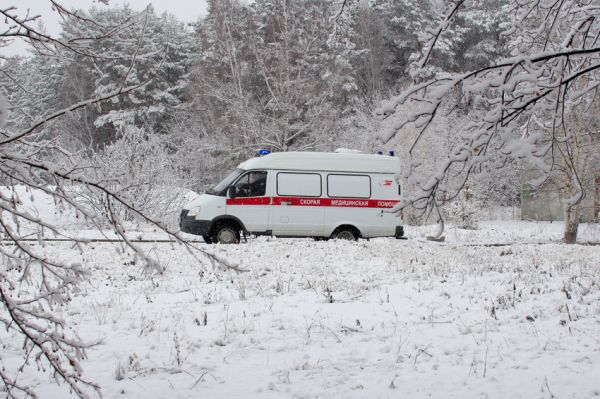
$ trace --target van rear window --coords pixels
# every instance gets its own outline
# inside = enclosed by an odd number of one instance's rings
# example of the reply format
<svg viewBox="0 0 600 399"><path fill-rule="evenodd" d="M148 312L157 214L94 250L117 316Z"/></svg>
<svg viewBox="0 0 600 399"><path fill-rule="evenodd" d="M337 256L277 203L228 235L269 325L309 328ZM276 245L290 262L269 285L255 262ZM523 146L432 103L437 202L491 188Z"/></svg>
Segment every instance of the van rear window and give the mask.
<svg viewBox="0 0 600 399"><path fill-rule="evenodd" d="M277 194L280 196L321 197L322 190L321 175L314 173L289 173L281 172L277 174Z"/></svg>
<svg viewBox="0 0 600 399"><path fill-rule="evenodd" d="M369 176L365 175L352 175L330 174L327 177L327 191L329 197L340 198L371 198L371 180Z"/></svg>

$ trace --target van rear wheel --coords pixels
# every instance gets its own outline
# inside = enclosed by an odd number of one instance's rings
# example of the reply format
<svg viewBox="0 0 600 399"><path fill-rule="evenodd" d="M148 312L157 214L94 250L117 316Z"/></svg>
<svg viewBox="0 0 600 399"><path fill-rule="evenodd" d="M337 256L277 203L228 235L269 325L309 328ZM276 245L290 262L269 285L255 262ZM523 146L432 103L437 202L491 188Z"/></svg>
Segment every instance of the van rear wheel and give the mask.
<svg viewBox="0 0 600 399"><path fill-rule="evenodd" d="M331 237L333 239L347 240L351 241L355 241L359 238L359 234L357 230L354 228L350 226L344 226L337 228L333 233Z"/></svg>
<svg viewBox="0 0 600 399"><path fill-rule="evenodd" d="M230 224L224 224L216 226L212 239L213 242L221 244L238 244L240 241L240 231L236 228Z"/></svg>

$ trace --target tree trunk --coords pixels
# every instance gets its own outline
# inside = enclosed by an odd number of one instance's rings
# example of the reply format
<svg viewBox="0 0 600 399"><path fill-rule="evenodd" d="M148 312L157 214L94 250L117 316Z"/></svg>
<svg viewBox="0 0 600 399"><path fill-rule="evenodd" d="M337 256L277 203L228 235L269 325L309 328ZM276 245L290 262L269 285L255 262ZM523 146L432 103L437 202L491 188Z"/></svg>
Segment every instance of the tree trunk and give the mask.
<svg viewBox="0 0 600 399"><path fill-rule="evenodd" d="M568 244L572 244L576 243L577 237L578 228L579 220L579 206L572 206L570 207L565 207L564 212L564 221L565 225L563 238L563 242Z"/></svg>

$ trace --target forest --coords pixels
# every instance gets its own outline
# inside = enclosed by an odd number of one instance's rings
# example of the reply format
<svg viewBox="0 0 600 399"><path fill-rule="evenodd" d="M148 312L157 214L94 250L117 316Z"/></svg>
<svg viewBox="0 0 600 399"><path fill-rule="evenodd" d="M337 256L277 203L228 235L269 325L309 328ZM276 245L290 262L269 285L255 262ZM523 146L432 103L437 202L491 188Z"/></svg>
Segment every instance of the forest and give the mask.
<svg viewBox="0 0 600 399"><path fill-rule="evenodd" d="M158 16L150 5L146 10L135 10L127 6L97 6L77 12L82 18L65 17L60 42L85 46L75 51L35 42L29 56L4 59L0 83L13 110L8 127L18 130L27 128L37 119L89 99L105 95L126 86L135 87L125 95L78 109L35 130L38 139L52 141L69 153L68 161L96 177L101 176L131 190L138 205L167 218L170 211L165 186L184 188L202 192L261 147L273 151L332 151L344 147L371 153L393 150L404 155L413 130L384 144L381 133L399 117L375 115L382 102L406 88L413 80L409 70L421 48L426 45L427 34L447 12L443 2L399 1L375 1L350 3L333 28L332 19L340 5L334 2L281 0L246 3L238 1L208 1L208 14L189 27L167 13ZM455 25L442 36L429 62L439 72L458 73L479 68L509 54L508 39L500 34L507 14L501 11L506 2L485 1L456 20ZM518 206L520 192L517 162L501 160L473 178L472 190L477 191L478 204L474 208L489 206ZM445 105L434 135L420 157L420 169L429 172L435 168L437 159L446 153L459 130L450 127L462 126L485 111L461 101L459 93L452 93L453 100Z"/></svg>
<svg viewBox="0 0 600 399"><path fill-rule="evenodd" d="M595 0L254 0L207 0L207 14L188 24L169 14L98 0L90 8L69 9L58 0L47 0L62 22L60 34L46 33L43 15L34 15L17 3L0 5L0 296L0 393L12 397L148 396L215 397L396 397L391 391L403 386L411 397L429 397L455 391L455 397L593 397L600 393L593 377L597 374L597 321L599 312L598 223L600 212L600 128L598 93L600 85L600 7ZM403 218L409 240L382 238L353 242L251 237L239 246L205 244L179 230L178 217L185 202L208 189L258 150L289 151L395 153L402 162L402 198L392 212ZM564 224L517 220L536 192L552 192ZM2 49L17 41L27 43L27 54L6 57Z"/></svg>

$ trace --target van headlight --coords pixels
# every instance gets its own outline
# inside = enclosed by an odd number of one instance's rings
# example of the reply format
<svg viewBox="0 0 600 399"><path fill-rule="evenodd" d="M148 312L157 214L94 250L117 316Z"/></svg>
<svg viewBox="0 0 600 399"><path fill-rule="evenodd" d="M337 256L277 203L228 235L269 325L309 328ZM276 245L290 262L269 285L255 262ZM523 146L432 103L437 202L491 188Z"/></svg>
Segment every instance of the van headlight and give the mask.
<svg viewBox="0 0 600 399"><path fill-rule="evenodd" d="M200 213L201 207L197 206L199 207L194 207L190 209L189 210L187 216L190 217L195 217Z"/></svg>

